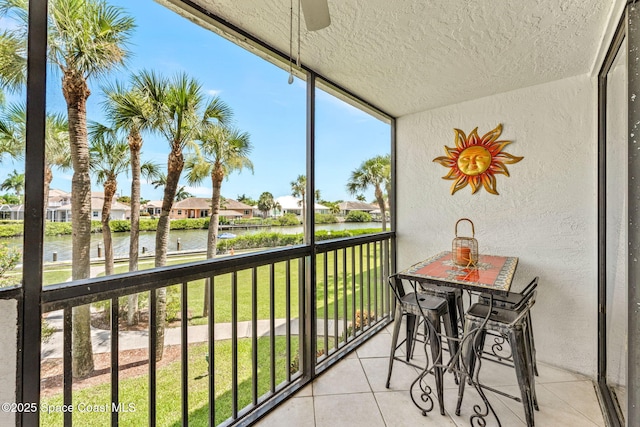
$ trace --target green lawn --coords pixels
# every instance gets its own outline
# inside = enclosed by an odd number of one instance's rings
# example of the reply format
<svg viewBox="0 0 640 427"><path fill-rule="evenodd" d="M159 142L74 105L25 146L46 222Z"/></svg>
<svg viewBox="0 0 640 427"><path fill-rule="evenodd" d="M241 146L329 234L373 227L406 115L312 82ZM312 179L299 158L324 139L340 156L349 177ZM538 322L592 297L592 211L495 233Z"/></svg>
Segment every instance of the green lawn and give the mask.
<svg viewBox="0 0 640 427"><path fill-rule="evenodd" d="M346 248L347 265L343 271L344 249L337 252L338 272L338 294L335 294L334 257L330 254L327 261L324 254L318 255L317 274L317 314L319 318L325 317L324 296L325 291L324 280L324 266L326 261L328 269L327 284L327 312L330 319L334 317L336 297L338 301L338 317L343 318L345 311L345 290L346 292L346 311L348 319L352 319L354 290L353 283L355 279L355 310L360 311L360 298L363 297L363 308L366 312L371 304L371 312L376 312L374 305L376 289L379 308L382 303L384 286L376 286L374 275L379 283L381 275L380 266L370 253L369 266L371 270L367 272L366 251L363 257L363 275L360 274L360 253L356 253L355 264L352 263L352 248ZM232 321L232 274L226 274L215 277L213 282L214 296L213 314L215 323L227 323ZM252 319L252 270L242 270L237 273L237 311L238 321L248 321ZM257 268L257 319L269 319L271 307L270 288L270 265ZM286 318L286 293L287 285L286 262L281 262L274 265L273 271L274 281L274 318ZM205 280L199 280L188 283L188 308L193 317L189 323L193 325L206 324L208 319L202 316ZM299 303L298 284L300 278L299 261L293 260L290 264L290 304L292 317L297 317ZM168 294L168 311L178 312L180 305L180 285L169 287ZM139 270L153 268L153 261L140 263ZM115 268L116 273L127 272L127 265L120 265ZM171 259L169 265L183 263L184 259L177 260ZM201 256L189 258L190 261L205 259ZM148 293L141 298L142 304L146 304ZM126 298L122 298L121 303L126 303Z"/></svg>
<svg viewBox="0 0 640 427"><path fill-rule="evenodd" d="M208 367L205 357L208 351L208 344L190 345L188 358L189 426L207 426L209 414L208 397ZM181 426L181 362L177 361L157 370L157 400L156 413L158 426ZM230 341L215 341L215 424L219 424L232 415L232 395L231 390L232 378L231 355L232 347ZM127 426L148 425L148 375L135 378L121 379L119 386L120 403L134 411L120 413L120 425ZM110 424L110 411L87 412L83 405L101 405L110 408L110 384L102 384L73 392L73 424L81 426L102 426ZM252 403L252 373L251 362L252 344L250 339L240 339L238 345L238 408L240 409ZM258 343L258 366L257 395L261 396L270 390L270 343L268 338L259 338ZM275 337L276 384L285 381L288 368L286 357L286 341L284 337ZM41 426L62 425L63 414L59 412L41 414ZM61 394L42 399L41 407L52 407L62 404L64 397ZM297 337L292 337L291 345L294 355L298 345Z"/></svg>
<svg viewBox="0 0 640 427"><path fill-rule="evenodd" d="M339 320L346 316L349 323L362 304L364 310L381 313L373 307L377 291L378 308L382 306L383 294L387 284L380 286L381 268L371 252L369 260L364 253L362 270L360 264L360 246L337 251L337 256L319 254L317 261L317 316L320 321L327 314L332 320L336 309ZM189 426L207 426L209 414L207 364L205 357L208 347L207 343L191 345L189 349ZM257 292L255 296L258 319L270 319L273 304L273 318L286 318L286 295L287 281L286 262L273 265L273 302L271 298L271 266L257 268ZM181 362L177 361L157 370L157 418L159 426L180 426L181 401L180 382ZM217 425L231 416L232 397L231 392L232 377L231 354L231 341L215 341L215 419ZM135 411L121 412L120 425L148 425L148 376L120 380L120 401L128 408L135 407ZM110 409L110 385L106 383L74 392L73 399L76 411L73 415L73 425L101 426L110 424L110 412L79 412L78 403L89 403ZM238 344L238 409L251 404L252 396L251 339L239 339ZM213 317L216 323L231 323L232 303L232 274L215 276L213 285L214 295ZM237 321L252 320L252 270L242 270L237 273ZM258 397L270 389L270 341L267 337L258 339ZM193 316L189 324L206 324L208 319L202 316L204 279L188 283L188 307ZM293 259L290 264L290 309L292 318L298 317L299 303L298 289L300 277L299 262ZM285 380L289 362L285 356L286 337L275 337L276 385ZM67 280L70 273L59 267L54 271L46 271L45 276L47 283L58 283ZM168 291L168 309L178 310L180 302L180 286L171 286ZM62 425L62 413L42 413L41 426ZM62 405L62 394L42 399L42 405ZM203 255L170 260L169 265L204 259ZM153 260L142 260L139 266L140 270L153 268ZM295 356L299 340L295 335L291 340L292 351ZM141 294L141 306L147 306L149 292ZM116 273L127 272L127 265L116 265ZM327 304L325 308L325 263L327 267ZM319 338L317 345L319 350L324 348L324 340ZM338 276L334 277L334 268L337 261ZM335 341L330 339L329 348L334 346ZM122 297L122 304L126 303L126 297ZM108 303L97 304L107 307ZM337 284L337 295L334 288Z"/></svg>

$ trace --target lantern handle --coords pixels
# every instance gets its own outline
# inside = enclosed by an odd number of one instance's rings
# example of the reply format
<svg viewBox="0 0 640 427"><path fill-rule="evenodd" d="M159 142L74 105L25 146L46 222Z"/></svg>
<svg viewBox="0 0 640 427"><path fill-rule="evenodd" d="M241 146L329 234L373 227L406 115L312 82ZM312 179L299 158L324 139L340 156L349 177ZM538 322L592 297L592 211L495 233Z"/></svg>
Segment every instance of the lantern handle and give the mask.
<svg viewBox="0 0 640 427"><path fill-rule="evenodd" d="M458 224L462 221L468 221L471 225L472 233L472 237L475 237L475 233L474 226L473 222L470 219L466 218L461 218L456 222L455 229L455 236L458 237Z"/></svg>

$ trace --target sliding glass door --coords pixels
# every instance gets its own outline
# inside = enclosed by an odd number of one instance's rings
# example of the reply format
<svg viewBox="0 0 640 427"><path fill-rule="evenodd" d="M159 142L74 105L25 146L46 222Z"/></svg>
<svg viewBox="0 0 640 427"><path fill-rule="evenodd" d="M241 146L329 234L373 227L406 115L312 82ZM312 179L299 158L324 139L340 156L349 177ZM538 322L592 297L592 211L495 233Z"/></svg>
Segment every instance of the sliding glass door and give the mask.
<svg viewBox="0 0 640 427"><path fill-rule="evenodd" d="M635 336L634 315L629 310L638 286L636 281L638 267L631 256L638 242L637 229L634 223L637 189L634 180L640 163L634 159L639 156L634 152L635 141L640 135L636 128L640 112L635 110L635 94L640 81L636 81L639 67L635 60L629 60L629 52L635 52L640 44L640 34L638 26L640 14L634 5L628 5L622 17L599 74L599 135L598 158L599 180L599 257L598 386L608 424L613 426L636 425L638 415L637 410L628 407L628 402L633 400L638 388L635 356L638 350L638 340Z"/></svg>

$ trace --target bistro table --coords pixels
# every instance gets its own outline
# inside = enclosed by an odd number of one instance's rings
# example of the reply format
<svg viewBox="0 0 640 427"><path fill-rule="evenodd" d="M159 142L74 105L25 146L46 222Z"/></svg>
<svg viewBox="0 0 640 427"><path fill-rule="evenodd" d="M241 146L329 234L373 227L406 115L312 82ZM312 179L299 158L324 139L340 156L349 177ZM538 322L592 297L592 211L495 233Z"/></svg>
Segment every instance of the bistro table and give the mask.
<svg viewBox="0 0 640 427"><path fill-rule="evenodd" d="M462 338L463 341L469 340L473 343L478 331L482 330L489 318L495 295L508 295L518 263L518 257L509 257L489 255L479 255L479 259L474 265L460 266L453 262L451 251L444 251L397 273L398 277L410 282L417 294L421 289L415 289L425 285L453 287L462 289L472 293L484 294L489 296L490 308L483 324ZM486 418L491 412L500 426L500 421L483 391L482 387L478 380L479 369L469 373L464 363L456 363L464 346L460 345L457 354L451 355L451 360L443 367L450 371L458 369L462 372L462 381L469 380L481 397L485 405L484 409L478 405L474 405L474 414L470 417L471 425L486 425ZM431 397L432 389L425 383L424 378L433 371L435 364L431 366L426 366L417 379L412 383L411 390L412 399L425 415L430 409L431 405L423 406L424 402L432 402ZM474 344L473 348L477 351L478 361L482 350ZM414 399L414 393L418 393L419 399ZM460 415L457 409L455 415Z"/></svg>

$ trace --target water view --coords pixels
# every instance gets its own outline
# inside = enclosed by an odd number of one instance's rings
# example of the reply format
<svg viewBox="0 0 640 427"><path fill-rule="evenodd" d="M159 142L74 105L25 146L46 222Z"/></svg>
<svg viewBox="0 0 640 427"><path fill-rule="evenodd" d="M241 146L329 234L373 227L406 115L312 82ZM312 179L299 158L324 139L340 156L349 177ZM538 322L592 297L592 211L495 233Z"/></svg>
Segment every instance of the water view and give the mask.
<svg viewBox="0 0 640 427"><path fill-rule="evenodd" d="M177 251L179 241L181 251L187 251L206 250L207 229L202 230L171 230L169 238L168 251ZM58 261L71 261L72 235L62 235L60 236L46 236L44 244L44 253L43 257L45 262L53 261L55 256ZM220 233L232 233L236 235L251 234L262 232L279 232L285 234L292 234L303 233L302 225L286 227L266 227L246 229L235 229L230 230L221 228ZM381 224L377 221L367 223L348 223L320 224L316 225L316 230L328 230L326 231L370 228L380 228ZM130 233L126 232L112 233L114 252L115 257L128 257ZM139 248L141 252L149 253L155 251L155 232L140 232ZM104 256L102 234L92 234L91 243L91 258L98 257L98 246L102 247L102 256ZM22 249L23 243L22 237L14 238L0 239L0 243L5 243L11 247ZM224 242L225 238L220 240Z"/></svg>

